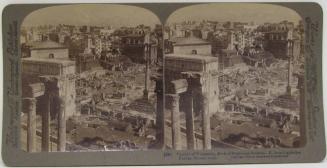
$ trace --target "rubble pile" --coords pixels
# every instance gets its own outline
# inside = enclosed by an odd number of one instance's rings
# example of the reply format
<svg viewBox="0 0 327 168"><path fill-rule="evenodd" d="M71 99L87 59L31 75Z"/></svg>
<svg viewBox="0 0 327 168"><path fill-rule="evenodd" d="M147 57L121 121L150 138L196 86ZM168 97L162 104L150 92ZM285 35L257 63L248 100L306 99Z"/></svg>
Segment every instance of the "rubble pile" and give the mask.
<svg viewBox="0 0 327 168"><path fill-rule="evenodd" d="M154 138L154 126L149 119L130 115L128 116L120 117L116 116L111 116L107 118L102 118L95 116L81 116L70 119L67 123L68 127L67 131L69 136L67 137L73 142L75 142L78 146L72 147L76 150L81 150L85 149L90 150L130 150L146 148Z"/></svg>
<svg viewBox="0 0 327 168"><path fill-rule="evenodd" d="M285 61L278 61L272 65L268 68L255 68L249 67L248 70L241 71L237 69L233 70L234 69L229 69L228 73L224 73L220 78L220 84L219 82L220 92L222 98L226 97L230 98L231 95L235 95L238 90L247 90L247 94L260 95L267 95L272 94L269 96L280 95L284 91L282 86L286 87L287 75L287 69L285 68L286 64ZM296 85L297 80L295 78L292 82L292 85Z"/></svg>
<svg viewBox="0 0 327 168"><path fill-rule="evenodd" d="M69 132L71 141L76 143L80 148L76 146L71 148L82 149L84 148L98 150L130 150L147 148L155 139L155 135L153 119L153 115L155 111L155 102L154 87L155 83L149 80L149 98L145 99L143 95L145 76L145 66L141 64L133 63L123 70L105 70L105 73L91 73L80 75L80 77L76 82L77 89L81 113L82 115L71 121L69 125Z"/></svg>
<svg viewBox="0 0 327 168"><path fill-rule="evenodd" d="M236 67L230 67L222 71L219 80L220 98L226 115L220 115L221 120L211 124L213 137L235 145L250 148L254 148L263 147L267 148L274 147L292 147L296 141L294 138L298 136L299 128L298 122L299 118L299 92L297 88L297 78L292 76L291 79L292 95L287 95L286 90L288 75L287 68L288 64L287 60L275 60L270 66L256 67L249 66L241 70ZM260 134L253 136L249 130L260 130Z"/></svg>

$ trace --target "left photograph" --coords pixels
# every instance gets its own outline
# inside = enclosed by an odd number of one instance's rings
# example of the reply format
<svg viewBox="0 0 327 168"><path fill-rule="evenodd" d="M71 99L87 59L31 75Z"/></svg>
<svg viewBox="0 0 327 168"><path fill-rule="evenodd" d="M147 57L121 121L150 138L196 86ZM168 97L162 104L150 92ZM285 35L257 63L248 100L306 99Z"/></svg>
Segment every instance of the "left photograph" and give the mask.
<svg viewBox="0 0 327 168"><path fill-rule="evenodd" d="M124 5L102 4L85 4L81 5L60 5L38 9L27 16L21 26L20 34L21 54L21 85L22 89L21 130L20 138L22 150L29 152L84 151L142 150L153 149L160 149L162 145L161 130L156 122L157 111L162 111L163 106L162 63L163 52L162 31L162 25L158 17L148 10L138 7Z"/></svg>

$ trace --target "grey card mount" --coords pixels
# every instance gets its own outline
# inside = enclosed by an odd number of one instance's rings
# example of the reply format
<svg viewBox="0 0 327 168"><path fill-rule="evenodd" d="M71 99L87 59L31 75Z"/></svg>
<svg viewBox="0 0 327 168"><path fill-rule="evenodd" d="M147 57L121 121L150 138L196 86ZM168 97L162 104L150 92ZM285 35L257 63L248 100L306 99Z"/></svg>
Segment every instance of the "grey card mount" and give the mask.
<svg viewBox="0 0 327 168"><path fill-rule="evenodd" d="M141 165L268 163L320 162L325 156L325 143L322 91L322 38L323 12L319 4L306 2L286 3L218 3L209 3L62 4L20 4L10 5L5 8L2 15L3 55L4 63L2 153L3 160L9 166Z"/></svg>

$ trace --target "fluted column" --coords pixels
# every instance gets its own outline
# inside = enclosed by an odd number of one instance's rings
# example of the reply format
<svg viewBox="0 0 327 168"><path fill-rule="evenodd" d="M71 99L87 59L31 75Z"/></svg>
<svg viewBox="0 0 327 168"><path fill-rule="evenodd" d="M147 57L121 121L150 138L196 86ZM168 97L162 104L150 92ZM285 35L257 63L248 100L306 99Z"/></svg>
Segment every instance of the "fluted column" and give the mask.
<svg viewBox="0 0 327 168"><path fill-rule="evenodd" d="M149 83L149 77L150 79L149 72L150 74L149 66L150 56L149 52L150 44L150 35L148 34L147 33L144 37L144 49L145 65L145 87L143 91L143 95L145 99L148 99Z"/></svg>
<svg viewBox="0 0 327 168"><path fill-rule="evenodd" d="M292 92L290 83L291 83L292 68L291 63L291 59L289 56L288 61L288 75L287 82L286 93L287 95L291 95L291 91Z"/></svg>
<svg viewBox="0 0 327 168"><path fill-rule="evenodd" d="M51 151L49 150L50 138L50 111L51 101L51 97L50 93L47 93L44 95L45 99L45 105L44 109L45 109L42 113L42 143L41 145L42 151Z"/></svg>
<svg viewBox="0 0 327 168"><path fill-rule="evenodd" d="M58 141L57 150L62 152L65 151L66 145L66 125L65 108L65 103L64 99L60 97L59 100L59 104L58 121L58 128L59 126L58 133Z"/></svg>
<svg viewBox="0 0 327 168"><path fill-rule="evenodd" d="M211 135L210 122L209 105L209 94L207 93L203 93L202 100L202 108L201 106L202 112L202 125L203 143L203 148L206 149L211 149Z"/></svg>
<svg viewBox="0 0 327 168"><path fill-rule="evenodd" d="M292 73L292 66L293 52L293 48L294 42L292 40L288 40L288 69L287 82L286 93L287 95L291 95L291 89Z"/></svg>
<svg viewBox="0 0 327 168"><path fill-rule="evenodd" d="M171 115L172 127L171 125L172 131L172 143L173 149L180 150L181 148L181 144L180 127L180 120L179 103L179 95L177 94L170 94L166 96L172 97L171 98L172 102L171 107Z"/></svg>
<svg viewBox="0 0 327 168"><path fill-rule="evenodd" d="M187 101L186 106L185 116L186 118L186 130L187 144L187 148L190 149L195 149L195 143L194 126L194 119L193 102L193 92L190 88L190 90L188 90L186 100Z"/></svg>
<svg viewBox="0 0 327 168"><path fill-rule="evenodd" d="M35 145L36 147L36 99L34 98L26 98L23 100L25 100L28 106L26 109L27 109L28 120L27 123L27 151L30 152L35 152L36 150Z"/></svg>
<svg viewBox="0 0 327 168"><path fill-rule="evenodd" d="M158 143L158 147L160 148L164 148L165 146L165 117L163 107L163 83L162 78L156 80L156 87L155 91L157 96L156 109L156 138Z"/></svg>

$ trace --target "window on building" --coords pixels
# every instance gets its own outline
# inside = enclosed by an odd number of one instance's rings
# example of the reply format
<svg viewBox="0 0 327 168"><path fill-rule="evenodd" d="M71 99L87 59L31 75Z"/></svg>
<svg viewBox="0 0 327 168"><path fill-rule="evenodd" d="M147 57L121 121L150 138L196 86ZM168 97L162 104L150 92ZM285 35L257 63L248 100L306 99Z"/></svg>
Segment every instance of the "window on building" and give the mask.
<svg viewBox="0 0 327 168"><path fill-rule="evenodd" d="M50 53L49 56L50 59L53 59L54 58L54 54L52 53Z"/></svg>
<svg viewBox="0 0 327 168"><path fill-rule="evenodd" d="M183 70L185 67L184 63L181 63L181 69Z"/></svg>
<svg viewBox="0 0 327 168"><path fill-rule="evenodd" d="M197 50L192 50L192 54L197 54Z"/></svg>

